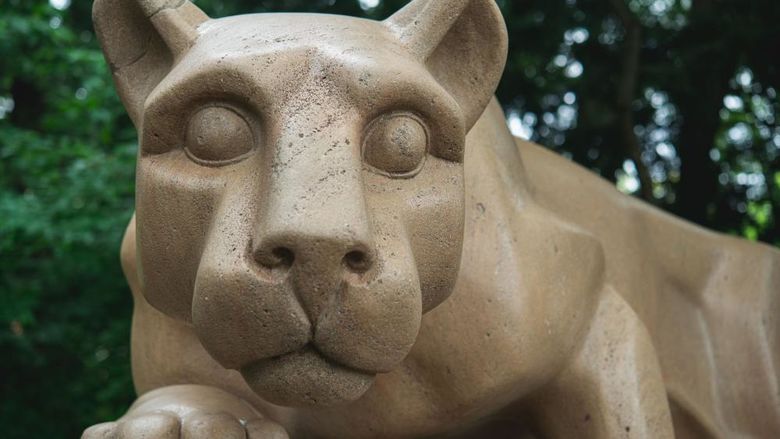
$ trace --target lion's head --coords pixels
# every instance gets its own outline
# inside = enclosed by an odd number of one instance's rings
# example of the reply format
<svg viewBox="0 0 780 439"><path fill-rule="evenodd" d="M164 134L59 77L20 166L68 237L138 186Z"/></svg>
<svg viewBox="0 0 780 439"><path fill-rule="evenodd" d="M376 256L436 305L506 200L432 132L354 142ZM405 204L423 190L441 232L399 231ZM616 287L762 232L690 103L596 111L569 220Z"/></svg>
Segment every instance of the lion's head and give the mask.
<svg viewBox="0 0 780 439"><path fill-rule="evenodd" d="M137 186L138 251L144 295L155 308L170 316L192 323L203 346L223 367L239 370L256 394L281 405L333 404L357 399L369 388L376 374L394 369L415 343L423 314L445 300L453 289L459 267L463 228L463 157L466 135L492 96L506 57L506 34L499 10L492 0L416 0L385 22L326 15L280 14L250 15L211 20L188 1L99 0L94 19L120 94L140 133Z"/></svg>

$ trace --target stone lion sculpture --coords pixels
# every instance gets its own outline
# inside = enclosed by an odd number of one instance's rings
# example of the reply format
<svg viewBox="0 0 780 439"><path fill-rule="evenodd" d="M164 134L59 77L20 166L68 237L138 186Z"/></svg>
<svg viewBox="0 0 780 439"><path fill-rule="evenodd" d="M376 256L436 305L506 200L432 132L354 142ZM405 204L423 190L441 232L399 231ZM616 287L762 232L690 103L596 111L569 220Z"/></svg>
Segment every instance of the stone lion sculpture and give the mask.
<svg viewBox="0 0 780 439"><path fill-rule="evenodd" d="M512 137L493 94L505 64L508 38L500 12L493 0L416 0L384 22L328 15L264 14L211 19L186 0L97 0L94 5L95 25L119 93L140 134L136 213L122 246L122 262L135 299L132 347L134 380L140 397L121 420L88 428L83 438L389 438L424 437L525 438L695 438L780 437L779 350L780 254L772 248L705 231L616 192L611 185L565 159Z"/></svg>

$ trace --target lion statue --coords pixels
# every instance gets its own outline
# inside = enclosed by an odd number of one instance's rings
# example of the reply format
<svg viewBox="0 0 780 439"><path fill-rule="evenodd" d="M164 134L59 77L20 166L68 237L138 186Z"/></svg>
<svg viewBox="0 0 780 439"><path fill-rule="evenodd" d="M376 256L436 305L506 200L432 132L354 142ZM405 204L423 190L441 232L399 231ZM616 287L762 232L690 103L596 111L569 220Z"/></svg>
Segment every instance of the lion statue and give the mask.
<svg viewBox="0 0 780 439"><path fill-rule="evenodd" d="M706 231L617 192L611 184L543 148L512 138L494 93L507 59L507 33L494 0L415 0L384 22L317 14L260 14L211 19L188 0L96 0L94 22L119 94L139 133L136 212L122 245L122 263L135 300L132 340L133 377L140 397L122 419L88 428L83 438L418 438L780 438L780 397L777 366L780 362L780 253L769 247Z"/></svg>

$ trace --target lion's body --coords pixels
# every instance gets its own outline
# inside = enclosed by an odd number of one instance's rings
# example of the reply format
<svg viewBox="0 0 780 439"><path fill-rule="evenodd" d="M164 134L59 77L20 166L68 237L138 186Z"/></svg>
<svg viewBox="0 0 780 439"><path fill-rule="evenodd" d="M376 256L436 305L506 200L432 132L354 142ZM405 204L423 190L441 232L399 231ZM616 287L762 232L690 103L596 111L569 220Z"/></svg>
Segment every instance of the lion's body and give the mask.
<svg viewBox="0 0 780 439"><path fill-rule="evenodd" d="M680 221L616 191L611 185L578 166L535 145L512 139L497 104L492 104L469 136L466 163L466 220L464 250L456 290L450 299L425 316L417 343L401 367L378 378L372 389L357 402L333 409L284 409L262 402L235 373L222 368L204 351L190 327L154 311L141 296L135 276L132 231L125 242L123 258L137 302L133 338L134 374L139 393L174 384L206 384L233 391L285 426L293 437L411 437L462 431L473 423L475 437L499 431L512 435L548 403L549 386L579 355L601 300L615 290L648 330L660 365L679 437L775 437L780 430L777 397L777 291L780 256L770 248L711 233ZM585 404L573 409L574 423L598 423ZM618 412L603 414L605 425L622 415ZM641 422L632 431L641 435Z"/></svg>

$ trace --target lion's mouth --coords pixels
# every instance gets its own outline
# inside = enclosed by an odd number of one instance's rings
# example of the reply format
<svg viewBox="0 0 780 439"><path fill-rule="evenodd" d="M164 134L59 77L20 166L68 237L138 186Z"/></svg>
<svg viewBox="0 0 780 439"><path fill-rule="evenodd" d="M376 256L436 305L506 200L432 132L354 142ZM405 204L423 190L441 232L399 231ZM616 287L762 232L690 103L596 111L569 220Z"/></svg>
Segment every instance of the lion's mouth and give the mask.
<svg viewBox="0 0 780 439"><path fill-rule="evenodd" d="M375 372L357 370L326 357L309 344L302 349L279 356L254 362L240 369L243 378L255 393L272 403L285 406L296 406L317 405L328 406L351 402L361 397L370 387L376 375Z"/></svg>

